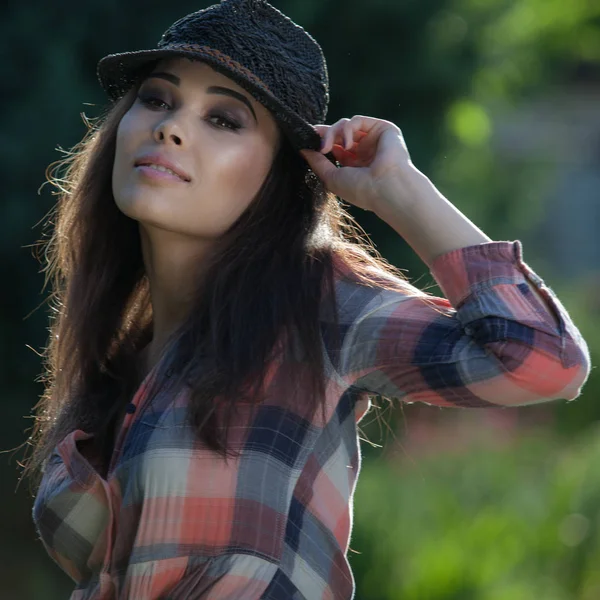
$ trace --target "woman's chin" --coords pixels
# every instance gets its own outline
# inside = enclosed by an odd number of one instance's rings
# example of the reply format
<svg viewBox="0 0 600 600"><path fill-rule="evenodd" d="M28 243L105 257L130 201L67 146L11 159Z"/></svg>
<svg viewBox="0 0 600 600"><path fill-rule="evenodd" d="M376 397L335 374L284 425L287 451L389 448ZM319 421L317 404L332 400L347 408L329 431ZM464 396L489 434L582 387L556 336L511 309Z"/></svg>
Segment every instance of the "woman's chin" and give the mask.
<svg viewBox="0 0 600 600"><path fill-rule="evenodd" d="M125 215L138 221L156 220L160 221L173 219L173 203L164 198L150 190L142 190L137 189L132 191L133 193L120 194L115 196L115 203L118 209Z"/></svg>

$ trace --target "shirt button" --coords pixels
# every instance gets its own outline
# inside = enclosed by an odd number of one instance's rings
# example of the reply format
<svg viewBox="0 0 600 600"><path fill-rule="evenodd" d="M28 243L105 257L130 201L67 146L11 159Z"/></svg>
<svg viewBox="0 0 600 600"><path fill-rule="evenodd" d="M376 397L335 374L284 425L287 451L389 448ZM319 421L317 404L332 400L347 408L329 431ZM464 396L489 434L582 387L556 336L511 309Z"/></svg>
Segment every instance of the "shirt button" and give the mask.
<svg viewBox="0 0 600 600"><path fill-rule="evenodd" d="M129 403L126 407L126 411L128 414L132 414L135 412L136 408L135 404L131 403Z"/></svg>
<svg viewBox="0 0 600 600"><path fill-rule="evenodd" d="M166 376L166 377L170 378L173 374L173 368L168 368L165 374Z"/></svg>

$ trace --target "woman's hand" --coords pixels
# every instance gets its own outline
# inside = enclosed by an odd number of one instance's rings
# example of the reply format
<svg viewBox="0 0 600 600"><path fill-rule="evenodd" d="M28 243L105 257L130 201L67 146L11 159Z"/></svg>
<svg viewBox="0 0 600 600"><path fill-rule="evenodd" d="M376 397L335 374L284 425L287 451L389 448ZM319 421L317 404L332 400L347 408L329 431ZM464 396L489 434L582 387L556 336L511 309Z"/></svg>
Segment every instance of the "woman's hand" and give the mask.
<svg viewBox="0 0 600 600"><path fill-rule="evenodd" d="M322 148L320 152L302 149L301 153L317 176L322 180L328 190L349 203L364 209L376 212L380 204L393 197L396 202L401 199L396 196L402 188L402 180L416 170L411 161L401 130L393 123L384 120L358 115L349 119L345 118L332 125L316 125L315 127L322 139ZM331 152L342 167L338 168L323 155Z"/></svg>
<svg viewBox="0 0 600 600"><path fill-rule="evenodd" d="M356 116L351 119L343 119L331 126L321 125L315 126L322 138L324 144L321 152L302 150L302 154L318 177L323 181L328 190L351 204L373 212L402 236L427 265L431 265L437 256L459 248L488 242L492 240L445 198L427 177L413 165L400 129L391 122L363 116ZM323 155L331 151L342 167L338 168Z"/></svg>

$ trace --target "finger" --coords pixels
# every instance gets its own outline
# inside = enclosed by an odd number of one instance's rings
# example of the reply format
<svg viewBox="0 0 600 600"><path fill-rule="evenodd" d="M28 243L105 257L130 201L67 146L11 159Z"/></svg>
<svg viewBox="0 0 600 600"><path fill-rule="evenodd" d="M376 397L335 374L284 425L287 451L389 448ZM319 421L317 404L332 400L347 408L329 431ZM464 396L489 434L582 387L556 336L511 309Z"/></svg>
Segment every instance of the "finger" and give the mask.
<svg viewBox="0 0 600 600"><path fill-rule="evenodd" d="M349 151L344 150L341 146L335 145L333 148L332 153L334 157L342 167L356 167L363 166L361 159L354 153Z"/></svg>
<svg viewBox="0 0 600 600"><path fill-rule="evenodd" d="M317 125L312 126L321 138L321 142L320 147L323 148L323 146L325 138L327 132L330 128L332 126L321 124Z"/></svg>
<svg viewBox="0 0 600 600"><path fill-rule="evenodd" d="M329 159L322 154L318 152L307 150L301 150L300 152L316 175L322 180L326 181L330 179L332 175L338 168L330 162Z"/></svg>
<svg viewBox="0 0 600 600"><path fill-rule="evenodd" d="M338 121L330 127L324 140L323 153L328 153L336 143L348 150L354 150L363 139L368 137L366 145L380 134L382 127L385 127L388 122L360 115L356 115L350 119L345 118Z"/></svg>
<svg viewBox="0 0 600 600"><path fill-rule="evenodd" d="M332 150L334 144L338 143L343 145L343 128L344 124L350 120L345 118L339 120L330 127L326 133L324 140L324 144L321 150L321 154L326 154Z"/></svg>
<svg viewBox="0 0 600 600"><path fill-rule="evenodd" d="M331 127L332 126L326 125L315 125L313 126L321 138L322 145L327 132Z"/></svg>
<svg viewBox="0 0 600 600"><path fill-rule="evenodd" d="M330 152L336 144L345 149L351 149L355 143L355 132L352 125L352 119L344 118L333 124L327 133L322 151L323 154Z"/></svg>
<svg viewBox="0 0 600 600"><path fill-rule="evenodd" d="M352 120L343 123L342 129L343 143L343 148L348 151L350 151L354 145L354 135L355 133L354 128L355 126Z"/></svg>
<svg viewBox="0 0 600 600"><path fill-rule="evenodd" d="M351 117L353 118L342 124L343 128L343 143L344 149L349 151L358 146L363 138L369 135L368 132L363 130L361 124L360 117Z"/></svg>
<svg viewBox="0 0 600 600"><path fill-rule="evenodd" d="M360 158L362 162L361 166L370 165L381 149L381 141L382 137L394 137L398 134L399 130L395 125L390 126L387 122L369 122L363 118L360 119L360 125L369 131L360 130L360 142L351 150Z"/></svg>
<svg viewBox="0 0 600 600"><path fill-rule="evenodd" d="M344 149L354 153L364 153L364 149L368 146L368 142L367 144L362 143L363 141L368 135L367 133L360 130L352 130L352 136L353 138L349 146Z"/></svg>
<svg viewBox="0 0 600 600"><path fill-rule="evenodd" d="M340 197L344 197L345 193L358 187L360 181L362 169L354 168L350 163L344 168L338 168L330 163L328 159L323 155L317 152L308 150L303 150L299 152L304 156L314 173L324 184L327 189ZM333 152L337 159L342 158L342 154L350 156L350 153L345 152L340 146L336 146Z"/></svg>

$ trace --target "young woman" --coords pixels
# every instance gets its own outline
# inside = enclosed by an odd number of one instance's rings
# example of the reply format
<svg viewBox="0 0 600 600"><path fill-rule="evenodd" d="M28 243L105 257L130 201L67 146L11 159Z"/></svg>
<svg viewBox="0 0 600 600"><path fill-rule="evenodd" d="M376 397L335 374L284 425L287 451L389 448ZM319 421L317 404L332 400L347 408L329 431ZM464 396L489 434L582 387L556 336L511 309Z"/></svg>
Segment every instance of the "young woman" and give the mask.
<svg viewBox="0 0 600 600"><path fill-rule="evenodd" d="M54 283L55 311L47 353L47 392L38 406L28 472L42 471L32 516L48 553L76 582L71 599L305 599L352 599L355 585L346 557L352 525L352 498L360 466L357 424L369 407L369 394L448 407L513 406L578 396L590 368L586 344L556 297L523 261L520 242L492 241L449 203L411 162L399 128L388 121L359 115L324 126L328 97L327 69L321 50L309 34L263 0L228 0L178 20L162 37L157 49L107 56L99 63L99 77L113 104L68 159L66 176L55 179L61 191L48 250L48 274ZM374 212L404 237L428 266L448 299L433 297L413 287L358 238L337 197Z"/></svg>

